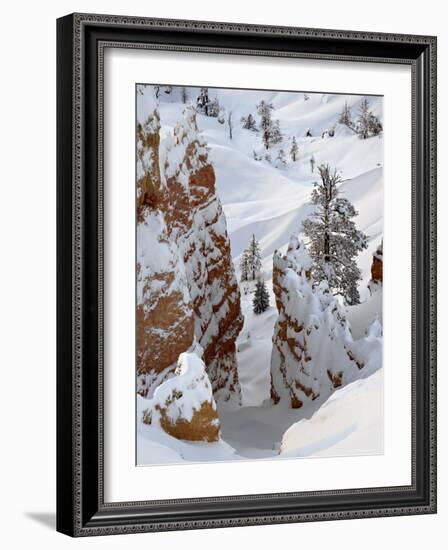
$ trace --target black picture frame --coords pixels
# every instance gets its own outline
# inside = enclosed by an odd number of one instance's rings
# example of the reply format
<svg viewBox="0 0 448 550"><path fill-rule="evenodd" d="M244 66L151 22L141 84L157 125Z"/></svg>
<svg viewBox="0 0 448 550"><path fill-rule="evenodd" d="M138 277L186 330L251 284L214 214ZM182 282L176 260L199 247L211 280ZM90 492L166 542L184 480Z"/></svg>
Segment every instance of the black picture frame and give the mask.
<svg viewBox="0 0 448 550"><path fill-rule="evenodd" d="M70 536L82 536L183 529L190 529L432 513L436 510L436 37L267 26L85 14L72 14L57 20L57 406L57 530ZM412 480L411 486L328 491L152 501L150 493L146 502L104 503L103 480L102 408L103 398L103 285L102 88L104 48L112 43L119 47L154 47L162 49L241 54L406 64L412 68L412 166L412 299Z"/></svg>

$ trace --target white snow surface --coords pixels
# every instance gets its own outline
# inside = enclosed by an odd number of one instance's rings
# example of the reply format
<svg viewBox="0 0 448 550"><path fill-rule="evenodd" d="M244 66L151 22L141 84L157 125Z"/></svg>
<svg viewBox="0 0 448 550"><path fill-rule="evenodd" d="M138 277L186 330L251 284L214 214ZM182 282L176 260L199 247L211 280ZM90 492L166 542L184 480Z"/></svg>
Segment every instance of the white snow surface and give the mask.
<svg viewBox="0 0 448 550"><path fill-rule="evenodd" d="M292 425L284 434L280 449L280 457L314 457L381 454L383 450L383 372L380 370L368 378L355 381L334 393L313 415L310 419L304 419Z"/></svg>
<svg viewBox="0 0 448 550"><path fill-rule="evenodd" d="M209 402L215 410L216 406L213 396L211 385L205 370L205 366L201 358L202 350L197 343L196 348L191 352L184 352L179 355L178 364L175 372L175 376L165 381L155 389L153 398L148 400L148 407L152 412L153 416L152 423L158 423L158 407L164 409L168 418L174 423L179 419L183 419L189 421L192 419L194 412L199 410L204 402Z"/></svg>

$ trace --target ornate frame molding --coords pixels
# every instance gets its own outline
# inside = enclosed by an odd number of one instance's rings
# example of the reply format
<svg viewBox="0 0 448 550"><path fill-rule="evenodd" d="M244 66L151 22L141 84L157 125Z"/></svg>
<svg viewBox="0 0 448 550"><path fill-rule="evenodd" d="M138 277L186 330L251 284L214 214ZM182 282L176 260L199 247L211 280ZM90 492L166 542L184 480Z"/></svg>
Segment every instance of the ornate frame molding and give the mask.
<svg viewBox="0 0 448 550"><path fill-rule="evenodd" d="M189 529L433 513L436 509L436 64L436 37L283 27L86 14L74 14L58 20L58 327L58 433L58 530L73 536L85 536L166 530ZM414 342L412 364L413 437L412 486L401 487L261 495L137 502L105 503L103 493L102 399L103 309L103 182L102 169L103 147L103 55L106 47L123 48L142 48L227 54L274 56L353 61L408 64L412 66L412 117L413 121L412 170L413 202L412 206L413 234L412 306ZM313 511L292 511L290 503L278 514L279 502L292 498L313 500ZM206 504L219 508L212 517L189 516L181 506ZM93 299L97 306L95 335L86 318L86 303ZM83 419L87 410L97 412L96 430L88 431ZM315 501L331 497L340 504L334 509L320 510ZM417 367L424 368L425 395L417 394ZM289 49L270 49L262 46L286 36ZM94 345L95 349L96 381L85 367ZM251 47L215 45L238 36ZM397 496L388 504L380 505L374 498L380 493ZM165 518L156 520L153 511L156 506L169 507ZM97 128L87 127L88 114L95 111L98 116ZM96 203L91 188L86 186L89 171L96 181ZM186 32L204 43L196 46L186 43ZM87 242L94 232L98 249L89 248ZM351 498L359 503L357 508L343 506ZM326 51L314 51L313 42L317 40ZM269 510L269 502L277 501L275 514ZM257 511L247 509L247 502L257 503ZM416 413L424 408L425 418L420 422ZM133 41L127 37L136 29L140 32ZM157 31L159 42L153 42L153 31ZM416 452L424 447L421 461ZM87 455L95 448L93 459ZM328 54L328 49L340 51ZM424 334L417 333L424 326ZM91 268L96 259L96 269Z"/></svg>

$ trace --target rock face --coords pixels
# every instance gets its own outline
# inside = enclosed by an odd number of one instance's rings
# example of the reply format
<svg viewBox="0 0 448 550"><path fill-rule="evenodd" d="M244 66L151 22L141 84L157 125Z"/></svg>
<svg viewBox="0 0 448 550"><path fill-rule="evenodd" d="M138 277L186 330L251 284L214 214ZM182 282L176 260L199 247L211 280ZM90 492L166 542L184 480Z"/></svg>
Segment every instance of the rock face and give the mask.
<svg viewBox="0 0 448 550"><path fill-rule="evenodd" d="M155 389L153 398L148 401L148 407L143 413L143 422L161 428L170 435L178 439L193 441L201 441L214 442L219 440L220 434L220 423L210 382L205 370L205 366L196 351L182 353L179 357L178 364L173 377L163 383Z"/></svg>
<svg viewBox="0 0 448 550"><path fill-rule="evenodd" d="M382 285L383 279L383 244L382 242L378 247L373 255L371 270L371 283L378 285Z"/></svg>
<svg viewBox="0 0 448 550"><path fill-rule="evenodd" d="M158 384L174 372L179 354L189 349L195 339L202 346L207 372L217 401L240 403L241 396L237 370L235 342L243 323L240 306L240 294L232 263L225 217L215 189L215 174L208 157L208 152L198 133L195 110L188 107L172 133L160 140L160 126L157 103L151 86L140 86L137 98L137 301L137 362L138 392L149 398Z"/></svg>
<svg viewBox="0 0 448 550"><path fill-rule="evenodd" d="M274 328L273 347L271 361L271 396L274 403L285 401L291 408L300 408L306 403L320 396L326 397L335 389L360 377L360 371L365 367L367 359L372 362L367 371L380 367L381 361L381 346L380 339L372 336L372 342L366 346L365 342L353 342L349 324L346 318L344 309L332 295L324 281L315 286L310 274L311 260L303 244L293 235L285 256L275 252L273 259L273 286L279 315ZM379 355L375 355L372 350L374 346Z"/></svg>

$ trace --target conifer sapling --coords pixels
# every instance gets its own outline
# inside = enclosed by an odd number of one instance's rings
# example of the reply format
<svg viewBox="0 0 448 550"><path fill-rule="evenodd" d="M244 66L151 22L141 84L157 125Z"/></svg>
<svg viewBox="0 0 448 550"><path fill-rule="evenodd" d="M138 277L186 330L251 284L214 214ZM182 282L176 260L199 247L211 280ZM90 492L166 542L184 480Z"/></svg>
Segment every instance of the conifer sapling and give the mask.
<svg viewBox="0 0 448 550"><path fill-rule="evenodd" d="M260 314L267 310L269 306L269 297L264 280L261 278L257 280L256 287L253 300L253 310L256 315Z"/></svg>

